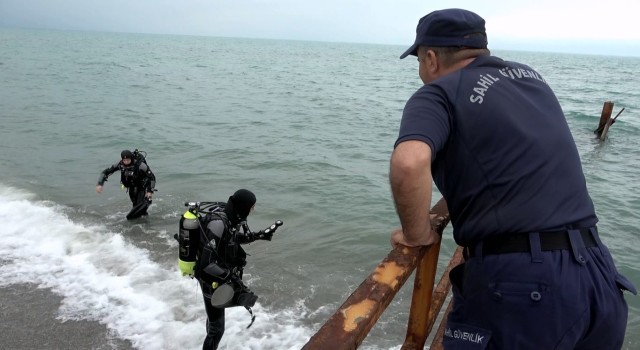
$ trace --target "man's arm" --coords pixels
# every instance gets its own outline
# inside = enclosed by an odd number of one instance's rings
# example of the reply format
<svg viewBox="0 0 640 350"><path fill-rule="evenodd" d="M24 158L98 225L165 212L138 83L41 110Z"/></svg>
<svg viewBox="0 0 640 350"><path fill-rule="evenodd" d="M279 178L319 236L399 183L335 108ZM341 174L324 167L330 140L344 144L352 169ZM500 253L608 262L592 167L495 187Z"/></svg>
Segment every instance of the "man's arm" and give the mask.
<svg viewBox="0 0 640 350"><path fill-rule="evenodd" d="M153 173L148 165L144 163L142 163L139 168L139 172L147 179L143 182L145 185L146 197L149 198L152 196L155 188L155 184L156 180L154 173Z"/></svg>
<svg viewBox="0 0 640 350"><path fill-rule="evenodd" d="M102 171L99 176L99 178L96 187L96 191L97 193L101 193L105 181L107 181L108 177L112 174L119 169L119 163L116 163Z"/></svg>
<svg viewBox="0 0 640 350"><path fill-rule="evenodd" d="M430 217L429 213L432 195L432 179L431 168L432 152L429 145L421 141L409 140L397 145L391 157L389 179L397 213L401 223L401 230L397 230L392 233L392 245L401 244L409 246L416 246L429 245L437 242L439 236L431 230Z"/></svg>

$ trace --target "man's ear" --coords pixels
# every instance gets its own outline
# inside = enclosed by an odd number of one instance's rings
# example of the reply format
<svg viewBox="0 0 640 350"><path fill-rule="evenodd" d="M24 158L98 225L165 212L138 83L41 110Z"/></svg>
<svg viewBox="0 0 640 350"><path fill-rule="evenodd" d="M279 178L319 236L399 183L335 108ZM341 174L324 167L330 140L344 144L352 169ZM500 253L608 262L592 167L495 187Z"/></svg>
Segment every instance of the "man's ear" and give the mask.
<svg viewBox="0 0 640 350"><path fill-rule="evenodd" d="M440 67L437 56L435 52L431 50L428 50L426 56L426 62L427 68L429 72L435 75Z"/></svg>

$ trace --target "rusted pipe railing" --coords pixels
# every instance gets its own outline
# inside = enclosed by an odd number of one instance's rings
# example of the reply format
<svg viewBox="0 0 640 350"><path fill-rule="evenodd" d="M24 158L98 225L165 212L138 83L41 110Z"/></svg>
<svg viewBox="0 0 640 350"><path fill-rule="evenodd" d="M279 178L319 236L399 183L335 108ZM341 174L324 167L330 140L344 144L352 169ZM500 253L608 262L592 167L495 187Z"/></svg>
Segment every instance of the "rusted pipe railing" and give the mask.
<svg viewBox="0 0 640 350"><path fill-rule="evenodd" d="M434 293L433 300L429 313L429 319L431 322L429 329L429 333L444 303L451 288L451 284L449 278L449 272L455 267L462 263L463 261L462 247L458 247L455 252L440 280ZM430 347L430 350L442 349L442 342L447 316L452 307L452 303L450 299L447 309L445 311L439 327L434 337Z"/></svg>
<svg viewBox="0 0 640 350"><path fill-rule="evenodd" d="M377 267L346 300L340 307L307 343L302 349L307 350L326 350L355 349L359 346L416 267L420 261L420 270L416 275L414 286L412 305L407 333L407 339L413 340L409 346L417 345L421 337L422 346L426 339L426 334L430 328L426 310L430 310L431 297L425 297L426 301L414 296L419 295L432 295L433 285L440 245L439 243L430 246L417 248L401 247L395 247ZM441 199L431 210L431 221L432 229L441 234L450 220L445 200Z"/></svg>
<svg viewBox="0 0 640 350"><path fill-rule="evenodd" d="M436 270L440 247L440 243L432 246L430 250L424 255L417 266L409 318L405 340L401 350L409 350L422 349L430 329L428 317L432 300Z"/></svg>
<svg viewBox="0 0 640 350"><path fill-rule="evenodd" d="M433 288L435 279L440 248L440 244L436 244L423 257L417 267L411 306L406 336L404 343L401 350L407 350L422 349L440 308L434 313L432 301L434 296ZM431 219L432 227L441 235L444 228L449 221L448 211L445 200L441 200L431 209ZM439 231L437 227L442 227ZM448 273L446 280L448 283Z"/></svg>
<svg viewBox="0 0 640 350"><path fill-rule="evenodd" d="M443 344L444 334L446 328L446 316L448 315L452 308L452 303L450 300L444 314L445 315L445 319L442 320L437 330L430 347L429 349L432 350L443 350L444 348Z"/></svg>

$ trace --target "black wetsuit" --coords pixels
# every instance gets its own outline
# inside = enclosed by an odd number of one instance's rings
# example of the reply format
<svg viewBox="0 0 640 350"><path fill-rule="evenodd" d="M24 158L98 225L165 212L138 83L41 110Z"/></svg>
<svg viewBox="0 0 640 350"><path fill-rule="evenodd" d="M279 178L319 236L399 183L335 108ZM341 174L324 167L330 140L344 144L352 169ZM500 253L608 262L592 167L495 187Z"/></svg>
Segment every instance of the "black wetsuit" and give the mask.
<svg viewBox="0 0 640 350"><path fill-rule="evenodd" d="M201 234L196 266L195 270L203 295L204 302L207 315L207 322L206 324L207 334L203 344L203 350L213 350L217 349L225 330L225 309L212 306L211 301L211 297L214 291L210 283L206 283L199 277L202 270L211 263L215 263L220 266L231 271L241 278L242 276L242 270L246 263L246 254L240 245L254 241L243 234L239 232L240 225L235 225L236 235L233 235L237 241L234 242L229 227L233 227L233 224L229 221L224 213L217 213L211 216L213 220L209 221L206 228L206 234Z"/></svg>
<svg viewBox="0 0 640 350"><path fill-rule="evenodd" d="M121 161L116 163L102 171L99 177L98 185L102 186L109 176L120 169L121 175L121 184L128 189L129 196L133 206L134 207L147 200L145 197L146 192L154 192L156 177L146 163L140 160L136 160L129 165L124 165Z"/></svg>

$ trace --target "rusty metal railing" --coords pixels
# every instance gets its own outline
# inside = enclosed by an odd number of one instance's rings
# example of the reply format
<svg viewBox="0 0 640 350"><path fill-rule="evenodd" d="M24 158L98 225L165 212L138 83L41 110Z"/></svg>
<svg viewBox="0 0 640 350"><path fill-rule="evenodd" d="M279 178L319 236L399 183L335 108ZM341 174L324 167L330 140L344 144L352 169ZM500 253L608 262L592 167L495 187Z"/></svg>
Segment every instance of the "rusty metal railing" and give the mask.
<svg viewBox="0 0 640 350"><path fill-rule="evenodd" d="M415 268L416 273L406 336L402 350L422 349L427 339L450 290L448 271L459 264L462 260L461 248L457 249L435 289L434 284L441 242L430 246L417 248L395 247L339 308L311 338L303 348L305 350L338 350L355 349L359 346L411 274ZM446 202L442 198L431 210L431 221L432 229L441 234L450 220ZM440 327L433 340L432 349L442 340L443 327Z"/></svg>

